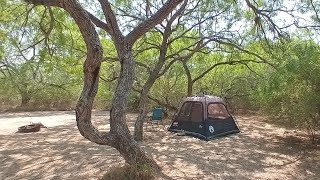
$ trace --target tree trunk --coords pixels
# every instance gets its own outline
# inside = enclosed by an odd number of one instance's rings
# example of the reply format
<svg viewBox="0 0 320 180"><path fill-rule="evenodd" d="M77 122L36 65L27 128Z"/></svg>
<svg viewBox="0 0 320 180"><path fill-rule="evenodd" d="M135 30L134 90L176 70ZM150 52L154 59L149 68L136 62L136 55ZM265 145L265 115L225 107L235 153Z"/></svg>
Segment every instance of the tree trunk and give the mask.
<svg viewBox="0 0 320 180"><path fill-rule="evenodd" d="M19 85L18 83L14 83L16 84L16 88L17 87L21 97L21 102L20 107L23 107L27 105L31 99L32 93L29 93L28 88L28 84L26 83L22 83ZM13 80L12 82L14 82Z"/></svg>
<svg viewBox="0 0 320 180"><path fill-rule="evenodd" d="M160 169L156 162L145 154L134 140L130 133L126 123L126 117L125 110L126 112L128 94L132 86L134 74L134 61L131 60L131 52L127 52L129 59L122 59L121 67L122 66L118 83L114 96L110 113L110 133L105 133L99 132L92 124L91 119L91 115L93 99L96 93L98 85L98 68L93 68L97 70L86 70L84 89L77 105L76 113L78 129L83 136L93 142L99 144L112 146L118 150L128 164L148 164L154 168L159 170ZM86 69L90 69L92 67L87 63L85 64Z"/></svg>
<svg viewBox="0 0 320 180"><path fill-rule="evenodd" d="M120 52L121 70L118 82L114 96L111 109L110 116L110 133L115 135L117 137L115 147L121 154L125 159L127 163L132 164L148 164L157 169L160 169L153 159L147 157L145 153L141 149L131 135L126 123L126 111L128 99L128 95L132 87L135 75L135 66L132 54L132 49L129 47L124 47Z"/></svg>
<svg viewBox="0 0 320 180"><path fill-rule="evenodd" d="M134 139L137 141L142 141L143 139L143 125L145 118L147 114L147 106L149 101L148 94L151 88L155 81L155 79L149 80L148 78L148 80L144 86L140 95L138 109L139 107L139 113L137 119L135 123L134 132Z"/></svg>
<svg viewBox="0 0 320 180"><path fill-rule="evenodd" d="M21 94L21 102L20 106L23 107L27 105L31 99L31 96L26 92L22 93Z"/></svg>
<svg viewBox="0 0 320 180"><path fill-rule="evenodd" d="M193 83L191 74L189 68L187 66L186 62L183 62L183 67L185 71L187 78L187 97L192 96L193 88Z"/></svg>
<svg viewBox="0 0 320 180"><path fill-rule="evenodd" d="M78 25L87 46L87 58L84 65L84 87L76 107L76 118L79 131L84 137L93 142L99 144L112 146L118 150L128 164L148 164L156 169L160 169L156 162L145 154L134 140L130 133L130 132L126 123L126 111L129 91L131 90L134 78L134 62L132 54L132 46L127 43L122 37L118 37L116 45L118 54L121 64L121 69L115 93L112 102L112 107L110 113L110 132L101 132L92 125L91 119L92 105L98 89L99 74L101 62L103 61L103 50L97 33L94 26L87 13L83 10L79 4L74 1L64 1L64 9L67 10L74 19Z"/></svg>
<svg viewBox="0 0 320 180"><path fill-rule="evenodd" d="M146 156L131 135L126 122L126 112L128 96L133 84L134 75L134 60L132 54L132 46L140 37L164 19L182 0L168 0L154 15L138 25L125 37L121 34L116 18L108 1L100 0L99 1L107 22L105 23L85 10L78 1L74 0L24 0L35 5L53 6L62 8L70 14L77 24L84 39L87 49L87 57L84 66L84 86L80 97L76 106L76 118L78 129L82 136L95 143L115 147L129 164L136 164L140 165L147 164L158 170L160 169L154 160ZM116 47L121 64L121 70L116 91L113 98L110 114L110 132L101 132L92 125L91 119L92 105L98 89L98 85L100 66L103 59L103 49L97 32L93 23L107 32L111 35Z"/></svg>
<svg viewBox="0 0 320 180"><path fill-rule="evenodd" d="M187 97L188 97L192 96L193 90L193 83L190 81L188 81L188 86L187 93Z"/></svg>
<svg viewBox="0 0 320 180"><path fill-rule="evenodd" d="M148 93L149 95L150 90L154 84L161 70L164 65L165 61L165 56L167 51L166 46L162 46L162 48L160 52L160 58L158 62L151 73L150 74L146 82L143 87L142 91L140 95L139 102L139 113L137 119L135 123L134 134L134 139L137 141L142 141L143 139L143 126L144 120L147 114L147 107L149 100ZM166 45L166 40L162 43Z"/></svg>

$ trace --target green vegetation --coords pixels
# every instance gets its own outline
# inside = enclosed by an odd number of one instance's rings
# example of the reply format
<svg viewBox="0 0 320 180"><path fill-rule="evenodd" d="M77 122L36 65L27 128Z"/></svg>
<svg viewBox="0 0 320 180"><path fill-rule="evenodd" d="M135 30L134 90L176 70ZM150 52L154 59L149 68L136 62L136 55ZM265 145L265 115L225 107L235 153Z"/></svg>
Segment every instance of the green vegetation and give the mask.
<svg viewBox="0 0 320 180"><path fill-rule="evenodd" d="M272 73L267 74L264 81L257 92L258 96L254 98L260 102L261 109L268 113L274 117L277 116L276 121L288 127L291 127L307 129L312 138L314 138L315 131L320 128L320 121L319 117L320 113L320 65L320 46L316 43L312 41L302 41L296 40L286 44L285 48L279 48L285 50L280 54L285 54L281 58L282 62L278 65L277 69Z"/></svg>
<svg viewBox="0 0 320 180"><path fill-rule="evenodd" d="M307 130L313 139L320 127L320 46L318 38L320 20L318 14L320 7L320 1L293 1L291 5L286 1L257 1L251 0L235 1L231 0L225 1L186 1L180 2L175 10L168 10L168 16L159 25L140 29L146 31L141 34L133 28L148 18L164 5L157 1L140 1L136 3L129 1L104 1L112 7L108 11L117 14L117 20L105 15L97 1L80 1L82 4L72 3L83 8L87 19L96 29L104 58L102 64L95 63L100 71L98 92L94 102L94 109L110 110L119 100L124 107L118 112L131 111L140 112L135 128L135 140L142 140L142 123L147 111L154 105L164 106L168 111L175 111L182 97L205 92L225 98L234 111L245 110L259 111L286 126ZM90 62L83 68L89 50L100 50L88 46L80 26L69 13L60 8L36 5L50 2L33 0L23 1L0 1L0 110L63 110L74 109L81 91L88 92L93 100L96 92L82 88L84 75L94 68L91 61L101 61L91 57ZM122 38L130 37L125 47L122 40L117 39L117 33L134 32L135 36L126 35ZM128 74L124 74L125 63L137 65L128 67ZM95 86L96 79L92 78L92 86L87 85L86 88ZM130 82L120 84L125 88L118 87L121 80ZM56 0L53 6L61 6ZM124 88L125 94L118 93ZM126 89L132 89L129 95ZM85 93L80 95L87 98ZM94 13L88 16L88 12Z"/></svg>

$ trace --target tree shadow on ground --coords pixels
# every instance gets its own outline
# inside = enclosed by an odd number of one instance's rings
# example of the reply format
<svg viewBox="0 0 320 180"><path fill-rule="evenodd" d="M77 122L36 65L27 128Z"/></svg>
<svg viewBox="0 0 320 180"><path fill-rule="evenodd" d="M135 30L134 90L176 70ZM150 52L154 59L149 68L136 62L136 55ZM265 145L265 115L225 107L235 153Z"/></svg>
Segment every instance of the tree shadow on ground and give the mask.
<svg viewBox="0 0 320 180"><path fill-rule="evenodd" d="M145 141L140 144L148 154L152 155L162 168L163 172L158 178L165 179L318 179L320 175L320 154L319 145L312 148L296 145L291 145L286 142L284 134L286 130L261 121L261 117L255 116L249 117L238 117L239 123L243 132L238 134L217 139L208 142L187 136L178 136L160 128L145 133ZM83 138L79 133L74 120L66 124L47 128L35 133L21 134L0 135L0 179L14 180L19 179L98 179L111 167L124 165L124 161L116 150L107 146L96 145ZM93 118L93 124L102 130L109 130L108 112L94 113ZM136 117L135 113L127 116L129 126L132 131ZM34 114L37 116L42 114Z"/></svg>
<svg viewBox="0 0 320 180"><path fill-rule="evenodd" d="M0 165L0 179L85 179L99 179L111 167L117 165L122 165L125 163L117 151L110 147L95 144L85 139L80 135L75 123L57 126L46 129L41 129L41 131L34 133L27 133L25 134L19 133L11 135L0 135Z"/></svg>
<svg viewBox="0 0 320 180"><path fill-rule="evenodd" d="M210 141L205 141L187 136L178 136L175 134L167 132L146 132L146 142L142 143L146 150L159 162L164 165L164 173L174 179L319 179L320 175L320 146L303 149L288 145L283 139L279 138L285 130L277 128L264 122L256 120L260 117L251 117L247 118L239 118L239 123L242 129L242 133L225 137Z"/></svg>

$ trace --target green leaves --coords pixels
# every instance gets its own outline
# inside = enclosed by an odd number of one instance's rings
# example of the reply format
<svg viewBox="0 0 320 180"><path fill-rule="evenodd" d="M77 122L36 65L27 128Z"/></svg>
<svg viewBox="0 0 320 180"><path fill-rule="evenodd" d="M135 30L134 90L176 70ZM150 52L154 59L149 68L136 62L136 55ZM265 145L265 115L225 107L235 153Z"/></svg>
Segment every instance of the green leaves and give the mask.
<svg viewBox="0 0 320 180"><path fill-rule="evenodd" d="M257 7L259 7L260 8L264 6L264 1L262 0L258 0L256 1Z"/></svg>
<svg viewBox="0 0 320 180"><path fill-rule="evenodd" d="M320 46L312 41L302 41L297 39L287 44L282 44L286 50L282 53L287 54L281 59L282 63L278 65L278 70L273 72L268 80L262 92L260 102L262 102L264 109L270 111L276 115L280 115L282 117L287 117L280 120L287 126L293 126L301 128L316 128L320 127L320 119L314 119L315 117L319 117L320 109L319 99L320 95L320 83L320 66L319 68L320 60Z"/></svg>

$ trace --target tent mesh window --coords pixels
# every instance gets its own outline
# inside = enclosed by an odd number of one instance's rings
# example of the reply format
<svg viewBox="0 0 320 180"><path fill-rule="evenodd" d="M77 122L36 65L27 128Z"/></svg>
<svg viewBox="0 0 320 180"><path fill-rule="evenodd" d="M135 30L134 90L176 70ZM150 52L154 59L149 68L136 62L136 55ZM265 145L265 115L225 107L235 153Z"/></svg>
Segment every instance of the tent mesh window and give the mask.
<svg viewBox="0 0 320 180"><path fill-rule="evenodd" d="M196 102L195 102L192 107L192 111L190 121L195 122L201 122L203 119L203 108L202 103Z"/></svg>
<svg viewBox="0 0 320 180"><path fill-rule="evenodd" d="M182 106L178 117L177 120L178 121L188 121L190 118L191 110L193 102L185 102Z"/></svg>
<svg viewBox="0 0 320 180"><path fill-rule="evenodd" d="M230 117L230 116L226 108L223 104L219 103L210 103L208 106L208 117L210 118L214 118L225 119L229 117Z"/></svg>

